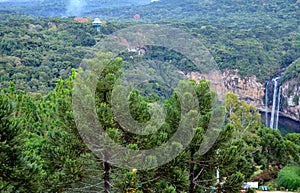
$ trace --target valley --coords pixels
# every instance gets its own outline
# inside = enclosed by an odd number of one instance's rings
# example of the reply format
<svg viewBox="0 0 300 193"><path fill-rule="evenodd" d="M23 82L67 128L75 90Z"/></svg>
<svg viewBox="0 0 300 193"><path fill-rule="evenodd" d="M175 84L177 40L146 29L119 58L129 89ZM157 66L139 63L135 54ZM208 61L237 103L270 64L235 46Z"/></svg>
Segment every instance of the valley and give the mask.
<svg viewBox="0 0 300 193"><path fill-rule="evenodd" d="M299 192L300 184L300 80L300 3L296 0L248 0L161 0L157 1L145 0L18 0L14 1L0 0L0 192L56 192L71 193L80 192L173 193L177 192L204 193L214 187L218 193L239 193L244 181L256 181L261 186L268 186L271 190L288 189ZM252 188L249 192L261 192Z"/></svg>

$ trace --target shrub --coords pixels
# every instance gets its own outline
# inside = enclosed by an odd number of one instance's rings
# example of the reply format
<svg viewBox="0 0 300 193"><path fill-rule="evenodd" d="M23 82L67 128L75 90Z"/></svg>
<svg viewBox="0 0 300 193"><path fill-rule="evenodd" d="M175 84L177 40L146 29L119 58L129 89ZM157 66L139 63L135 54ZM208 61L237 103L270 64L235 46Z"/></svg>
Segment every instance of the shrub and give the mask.
<svg viewBox="0 0 300 193"><path fill-rule="evenodd" d="M247 193L256 193L256 190L252 188L251 188L247 190Z"/></svg>
<svg viewBox="0 0 300 193"><path fill-rule="evenodd" d="M236 173L235 173L228 177L225 183L222 187L222 191L227 192L235 193L240 192L240 187L242 186L244 179L244 177L242 173L238 172Z"/></svg>
<svg viewBox="0 0 300 193"><path fill-rule="evenodd" d="M279 189L280 186L279 185L277 180L272 180L270 181L265 184L268 188L268 190L272 190Z"/></svg>
<svg viewBox="0 0 300 193"><path fill-rule="evenodd" d="M296 189L300 187L300 167L296 166L289 166L285 167L281 170L280 171L278 175L278 181L280 186L290 190L298 190Z"/></svg>
<svg viewBox="0 0 300 193"><path fill-rule="evenodd" d="M258 181L261 185L264 184L269 181L276 178L279 171L279 167L277 166L273 166L275 167L271 167L267 169L263 170L263 172L252 177L253 182L254 181Z"/></svg>

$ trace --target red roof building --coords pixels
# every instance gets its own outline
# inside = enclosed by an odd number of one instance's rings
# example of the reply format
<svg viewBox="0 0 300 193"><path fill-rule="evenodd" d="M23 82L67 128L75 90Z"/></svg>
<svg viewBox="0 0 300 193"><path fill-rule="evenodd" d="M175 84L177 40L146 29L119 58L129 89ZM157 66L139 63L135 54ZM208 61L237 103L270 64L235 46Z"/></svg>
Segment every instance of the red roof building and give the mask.
<svg viewBox="0 0 300 193"><path fill-rule="evenodd" d="M141 18L142 17L138 14L136 14L132 17L137 20Z"/></svg>
<svg viewBox="0 0 300 193"><path fill-rule="evenodd" d="M90 22L90 19L88 18L75 18L74 20L81 23L86 23Z"/></svg>

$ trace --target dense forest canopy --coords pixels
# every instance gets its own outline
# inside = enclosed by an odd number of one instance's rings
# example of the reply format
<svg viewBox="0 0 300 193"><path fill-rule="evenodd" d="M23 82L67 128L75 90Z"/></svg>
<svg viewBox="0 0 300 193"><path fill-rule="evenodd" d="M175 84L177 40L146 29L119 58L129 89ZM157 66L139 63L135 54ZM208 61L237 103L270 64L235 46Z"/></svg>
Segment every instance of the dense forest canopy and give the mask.
<svg viewBox="0 0 300 193"><path fill-rule="evenodd" d="M282 79L283 82L288 80L295 79L298 81L296 82L300 82L300 59L296 59L298 60L295 60L292 64L288 66L286 70Z"/></svg>
<svg viewBox="0 0 300 193"><path fill-rule="evenodd" d="M114 1L104 0L78 0L74 1L70 0L19 0L13 1L7 0L9 1L0 1L1 9L6 10L13 10L18 11L24 13L31 14L35 16L43 17L60 16L80 16L89 11L99 8L112 8L117 7L132 6L148 4L150 3L150 0L118 0Z"/></svg>
<svg viewBox="0 0 300 193"><path fill-rule="evenodd" d="M162 25L182 30L203 43L213 57L220 71L235 70L243 77L254 75L263 83L279 74L283 74L281 81L294 80L299 83L300 34L299 21L300 15L299 0L252 0L248 1L236 0L161 0L157 1L143 0L78 0L74 1L52 0L25 0L9 1L1 0L0 8L0 192L129 192L133 193L150 192L175 193L173 192L205 193L213 188L220 193L239 193L244 181L257 181L261 185L267 185L270 189L284 187L297 191L300 187L289 176L299 179L300 149L300 134L292 133L282 136L279 130L267 128L261 123L261 117L257 108L239 99L238 95L227 93L222 104L208 81L203 79L199 81L176 78L179 74L176 70L171 75L180 87L174 90L162 81L151 81L140 84L127 96L129 113L121 111L121 115L129 115L142 126L152 118L156 103L160 103L166 117L160 128L142 127L141 130L153 130L157 132L146 135L140 135L129 131L120 122L114 111L119 108L113 105L112 99L117 80L128 69L137 64L135 74L143 78L143 73L156 71L163 72L167 70L167 65L173 65L181 72L198 71L192 61L181 53L161 46L145 45L144 53L124 51L112 59L112 53L101 52L97 49L105 38L122 29L139 24L149 24ZM194 135L186 148L180 142L174 142L170 148L180 153L166 163L159 165L157 156L149 156L139 163L143 165L152 164L158 167L141 170L118 167L109 157L118 157L119 152L109 156L105 150L109 145L88 144L78 128L78 115L74 106L74 94L79 82L92 65L102 70L95 74L97 82L93 87L96 91L83 96L92 100L95 114L104 131L115 143L125 147L130 151L140 151L157 147L162 145L172 138L182 123L191 127ZM215 141L202 155L198 149L211 138L207 138L207 132L217 133ZM92 20L97 17L103 22L99 31L93 27ZM140 155L131 157L125 152L123 158L140 160ZM87 107L83 105L77 109L85 115ZM88 81L79 88L89 90ZM165 157L172 157L172 151L166 151ZM184 108L183 103L190 104L191 108ZM216 123L210 124L213 117ZM91 145L95 145L96 149L91 149Z"/></svg>
<svg viewBox="0 0 300 193"><path fill-rule="evenodd" d="M228 93L223 107L212 111L212 106L216 98L216 94L210 90L209 84L205 79L197 83L191 80L181 82L182 88L192 86L196 93L199 113L194 114L198 118L195 134L189 146L185 149L173 160L156 168L146 170L124 169L117 167L95 152L91 152L83 142L75 122L76 118L72 104L74 100L72 94L75 82L77 76L84 76L83 71L76 73L74 69L70 78L65 81L59 79L54 90L44 97L18 91L12 82L7 89L1 89L0 108L1 127L0 149L1 147L0 188L6 192L90 192L94 191L99 192L178 192L203 192L214 184L219 192L239 192L243 181L254 180L264 184L276 178L279 169L286 165L299 163L299 134L289 134L283 138L278 130L266 128L260 123L260 116L256 108L238 99L237 95ZM147 136L136 135L124 130L113 115L113 111L111 99L114 85L117 77L121 75L122 59L110 60L111 55L106 53L96 53L92 58L86 61L88 65L105 65L104 70L98 76L98 82L96 87L95 102L97 116L105 131L115 143L121 144L131 150L148 149L164 143L170 138L182 122L188 125L191 119L183 120L181 107L182 93L175 91L165 102L166 117L165 122L157 132ZM134 119L142 123L147 122L150 117L148 104L157 98L145 98L136 90L130 93L129 102L130 110ZM219 133L215 143L202 155L197 151L205 138L205 134L209 129ZM225 118L226 124L210 128L208 124L213 115L220 121ZM156 157L152 156L144 162L155 163ZM181 150L181 144L174 143L172 147ZM187 92L184 96L188 102L191 95ZM218 183L216 173L219 173L222 184Z"/></svg>
<svg viewBox="0 0 300 193"><path fill-rule="evenodd" d="M73 64L64 67L67 72L69 67L75 67L80 62L73 57L76 52L81 52L79 56L84 55L84 51L78 51L78 46L92 46L102 34L111 33L131 23L146 22L165 23L185 30L203 41L214 57L221 70L232 69L238 69L240 74L245 76L254 74L263 81L267 80L283 71L288 66L299 57L300 40L299 29L299 3L295 1L249 1L241 3L240 1L182 1L173 0L169 1L160 1L142 6L129 6L123 9L121 4L115 8L103 8L99 10L94 10L84 9L83 16L96 17L109 21L113 20L117 22L105 26L100 34L93 31L91 23L81 24L66 18L41 19L29 17L17 19L17 15L27 14L23 10L27 10L34 16L51 16L52 12L57 14L67 12L67 2L46 1L33 3L20 3L25 8L19 9L19 4L8 2L2 4L9 7L1 6L2 12L1 29L2 35L1 46L8 48L2 55L20 58L20 54L16 54L14 44L18 44L22 30L29 34L22 38L35 37L45 44L57 44L61 40L67 41L69 45L63 49L72 49L72 51L63 52L71 55L67 60ZM29 48L30 44L22 46L23 52L30 52L29 56L37 58L25 66L46 66L52 68L57 68L52 65L47 65L49 58L42 58L40 50ZM140 21L134 21L133 16L136 12L141 15ZM86 6L95 7L98 1L86 2ZM34 11L44 10L45 15L40 15ZM41 49L48 51L51 48L40 45ZM52 22L56 26L46 26ZM56 64L59 59L52 58ZM61 75L56 72L56 78ZM33 25L39 26L33 29ZM7 12L9 10L18 12ZM102 5L106 5L101 0Z"/></svg>

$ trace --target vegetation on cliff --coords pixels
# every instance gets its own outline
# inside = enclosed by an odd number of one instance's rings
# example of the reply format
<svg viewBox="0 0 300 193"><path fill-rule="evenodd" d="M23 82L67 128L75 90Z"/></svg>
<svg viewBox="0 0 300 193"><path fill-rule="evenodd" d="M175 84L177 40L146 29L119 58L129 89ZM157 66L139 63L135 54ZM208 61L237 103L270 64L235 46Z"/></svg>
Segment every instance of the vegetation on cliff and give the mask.
<svg viewBox="0 0 300 193"><path fill-rule="evenodd" d="M0 189L5 192L60 192L95 191L106 192L110 191L125 192L151 192L178 191L202 192L212 185L217 187L218 192L238 192L243 181L254 179L262 179L262 184L271 179L254 175L258 167L268 172L272 166L280 167L289 164L299 163L299 148L298 134L288 135L285 139L280 135L279 131L265 128L260 122L259 112L253 107L238 99L237 95L227 93L223 109L227 111L213 112L212 105L215 100L216 95L210 91L209 83L203 80L198 83L194 81L185 81L181 83L183 87L190 85L194 88L197 94L199 105L198 117L200 122L196 127L196 132L189 146L173 160L161 166L148 170L128 170L116 167L105 159L89 150L79 134L74 118L72 91L77 74L73 69L72 77L65 81L59 79L54 90L45 96L36 95L16 90L15 85L11 83L9 87L1 90L0 106L1 130L0 146L1 150ZM111 55L103 53L95 54L96 59L91 59L85 62L91 65L102 65L106 66L98 77L99 81L96 89L95 100L97 116L104 129L115 142L134 150L151 148L162 145L173 135L181 121L180 94L175 91L165 102L166 114L166 121L157 132L148 136L135 135L127 131L119 124L114 116L111 102L112 90L116 80L121 73L122 59L110 60ZM149 121L148 103L158 99L143 97L137 90L130 94L129 101L133 118L141 123ZM198 151L209 125L209 120L217 114L222 122L222 112L225 113L226 122L213 129L221 131L216 142L204 155L200 155ZM217 182L217 170L220 176L220 181L226 183L222 185ZM155 156L148 160L155 163ZM175 146L180 149L180 143Z"/></svg>
<svg viewBox="0 0 300 193"><path fill-rule="evenodd" d="M130 22L131 24L144 23L160 23L167 24L184 29L201 40L208 48L214 57L221 70L230 69L238 69L241 76L256 75L260 80L265 81L280 73L295 60L299 58L300 37L298 28L299 8L299 2L295 0L283 1L263 1L253 0L241 3L239 0L207 1L200 1L190 0L186 1L172 0L162 0L160 1L141 6L129 6L125 8L122 6L131 2L127 1L117 7L109 8L104 6L99 11L95 8L98 2L84 1L85 5L81 15L89 17L99 17L106 20L118 22L113 25L106 25L110 32L115 31L111 28L121 29L117 26L124 26L124 23ZM20 4L8 3L3 3L1 9L5 18L14 14L14 18L24 10L28 10L42 11L46 17L53 16L53 13L60 16L64 14L68 7L65 2L57 1L47 1L28 4L22 4L23 8L19 9ZM59 43L57 39L65 39L71 42L76 42L75 38L80 36L79 45L92 45L92 40L84 40L88 42L81 42L84 37L90 39L97 38L93 32L79 24L75 25L73 21L66 19L60 20L70 29L58 28L57 31L64 31L63 35L54 31L46 36L53 35L51 42L53 44ZM35 35L40 36L45 33L48 27L44 24L39 22L51 22L52 19L33 19L16 21L11 19L9 20L4 19L0 21L5 26L21 26L26 29L21 22L31 23L34 25L40 25L44 28L38 30ZM10 29L12 38L21 38L13 34L22 28ZM137 21L133 20L133 15L137 13L141 14L141 19ZM33 16L41 16L38 13L30 11ZM75 30L82 29L76 35L71 29ZM136 5L136 1L131 1L132 5ZM108 29L104 29L103 33L106 33ZM43 41L49 41L41 37ZM70 38L60 37L61 35ZM34 37L32 33L29 37ZM9 53L11 56L16 54ZM38 55L32 55L38 58ZM12 12L7 13L10 9Z"/></svg>
<svg viewBox="0 0 300 193"><path fill-rule="evenodd" d="M256 75L262 82L284 71L282 81L299 78L300 37L299 30L299 1L293 0L260 1L222 0L201 1L191 0L164 0L141 6L135 5L150 3L145 1L134 3L124 0L121 8L116 4L109 7L107 1L101 9L93 9L99 1L88 0L80 11L80 16L105 18L99 33L92 26L92 19L81 22L72 17L51 17L55 16L72 16L72 12L65 1L57 0L52 1L46 0L30 3L0 2L0 163L0 192L155 192L204 192L214 186L218 192L238 192L244 181L255 180L263 184L277 178L277 174L282 167L299 164L300 143L299 134L289 134L283 137L278 130L265 128L260 121L260 116L256 108L239 99L237 95L227 93L223 106L213 111L217 98L216 93L212 92L208 81L204 80L197 82L190 80L181 81L179 85L183 88L191 88L195 91L198 109L191 113L184 123L189 125L195 117L198 121L194 128L195 134L190 144L175 158L167 163L148 170L124 169L117 166L90 150L78 130L73 107L74 81L85 69L84 64L106 67L96 76L99 80L96 85L95 106L98 120L104 126L104 130L114 142L131 150L149 149L162 145L172 137L182 121L181 93L173 90L157 81L141 85L128 96L130 113L136 122L145 123L151 119L150 103L162 102L166 113L165 122L155 133L146 136L130 133L118 121L113 111L115 107L111 100L114 85L124 70L136 60L147 70L153 70L147 60L152 57L161 62L172 64L182 71L192 71L197 70L191 61L181 54L163 47L146 45L146 54L141 56L130 54L125 51L111 61L111 53L95 53L95 45L108 35L134 24L147 23L163 24L182 29L203 42L213 56L220 70L237 69L241 76ZM216 141L208 151L201 155L199 149L209 128L210 121L215 116L222 125L214 124L214 131L219 132ZM297 183L291 182L287 177L299 175L297 167L286 167L280 174L278 180L283 186L297 188ZM153 156L144 162L157 163L157 157ZM179 151L183 144L175 143L172 148ZM135 13L140 13L140 19L132 18ZM190 97L192 92L185 92L184 97ZM97 152L103 150L98 147Z"/></svg>
<svg viewBox="0 0 300 193"><path fill-rule="evenodd" d="M281 82L285 82L289 80L295 79L299 84L300 82L300 59L296 59L298 60L295 60L292 64L288 66L284 73L282 79L281 77Z"/></svg>

